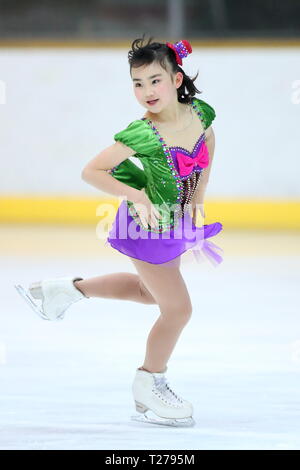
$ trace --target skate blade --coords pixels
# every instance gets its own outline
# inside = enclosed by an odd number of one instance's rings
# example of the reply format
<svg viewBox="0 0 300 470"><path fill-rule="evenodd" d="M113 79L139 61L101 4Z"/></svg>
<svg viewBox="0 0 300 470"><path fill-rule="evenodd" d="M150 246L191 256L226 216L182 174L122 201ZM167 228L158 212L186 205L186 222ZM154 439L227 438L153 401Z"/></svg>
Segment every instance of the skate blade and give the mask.
<svg viewBox="0 0 300 470"><path fill-rule="evenodd" d="M32 299L29 294L21 285L15 285L16 290L18 291L22 298L26 299L25 300L38 315L40 317L45 320L49 320L49 319L39 307Z"/></svg>
<svg viewBox="0 0 300 470"><path fill-rule="evenodd" d="M131 420L144 423L155 424L176 427L191 427L195 425L195 421L192 417L182 418L164 418L160 417L153 413L149 409L146 413L142 413L135 415L131 415Z"/></svg>

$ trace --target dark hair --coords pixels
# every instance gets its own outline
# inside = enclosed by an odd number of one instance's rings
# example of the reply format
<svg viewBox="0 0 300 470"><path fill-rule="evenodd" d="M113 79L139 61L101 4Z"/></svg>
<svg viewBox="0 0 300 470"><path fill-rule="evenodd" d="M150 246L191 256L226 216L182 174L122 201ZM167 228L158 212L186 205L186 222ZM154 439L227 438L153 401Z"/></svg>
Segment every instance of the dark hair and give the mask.
<svg viewBox="0 0 300 470"><path fill-rule="evenodd" d="M199 91L193 83L198 76L198 72L194 78L190 78L179 65L176 60L176 56L174 51L164 43L156 42L152 42L153 37L150 37L147 44L143 45L145 33L142 38L137 38L132 42L131 49L128 53L128 59L130 67L130 75L132 69L155 62L159 63L167 72L171 71L170 75L173 83L173 75L180 71L183 75L183 80L181 86L177 89L178 101L182 103L191 103L192 97L197 93L203 93ZM169 71L168 68L168 63L169 65Z"/></svg>

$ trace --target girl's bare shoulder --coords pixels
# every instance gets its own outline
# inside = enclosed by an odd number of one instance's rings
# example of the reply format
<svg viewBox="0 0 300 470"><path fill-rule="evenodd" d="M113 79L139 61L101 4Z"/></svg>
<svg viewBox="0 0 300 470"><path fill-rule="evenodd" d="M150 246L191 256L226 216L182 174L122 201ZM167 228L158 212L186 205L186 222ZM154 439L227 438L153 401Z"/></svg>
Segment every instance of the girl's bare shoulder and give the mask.
<svg viewBox="0 0 300 470"><path fill-rule="evenodd" d="M215 136L214 131L212 127L212 125L210 125L205 131L205 135L207 140L210 140L214 138Z"/></svg>

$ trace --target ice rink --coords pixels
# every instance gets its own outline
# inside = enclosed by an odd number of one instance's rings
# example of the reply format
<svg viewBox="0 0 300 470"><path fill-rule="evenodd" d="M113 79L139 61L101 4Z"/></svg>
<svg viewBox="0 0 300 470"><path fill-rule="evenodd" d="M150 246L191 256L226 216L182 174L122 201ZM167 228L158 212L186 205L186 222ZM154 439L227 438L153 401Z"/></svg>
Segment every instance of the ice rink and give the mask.
<svg viewBox="0 0 300 470"><path fill-rule="evenodd" d="M1 331L0 335L1 383L1 449L300 449L300 340L299 277L300 246L298 233L225 231L213 240L224 249L224 262L216 267L209 263L183 263L182 270L191 296L194 309L192 318L183 331L168 364L167 380L176 392L193 403L196 425L192 428L178 428L133 422L129 416L136 414L131 388L136 368L143 364L147 336L159 313L158 306L98 298L84 299L71 306L62 322L50 322L40 319L13 288L16 283L25 285L43 278L74 275L86 278L117 271L136 271L128 258L97 240L93 228L6 225L1 229Z"/></svg>

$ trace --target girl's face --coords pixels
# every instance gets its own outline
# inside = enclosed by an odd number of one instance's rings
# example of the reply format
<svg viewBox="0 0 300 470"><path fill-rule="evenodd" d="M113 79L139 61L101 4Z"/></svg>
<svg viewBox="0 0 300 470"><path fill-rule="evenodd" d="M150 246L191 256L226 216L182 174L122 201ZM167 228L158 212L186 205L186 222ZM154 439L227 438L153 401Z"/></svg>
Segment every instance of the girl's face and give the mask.
<svg viewBox="0 0 300 470"><path fill-rule="evenodd" d="M178 100L177 93L177 88L179 88L183 79L183 75L181 72L177 72L174 79L174 82L172 82L170 74L157 63L152 63L152 64L136 68L132 68L131 73L135 96L140 104L152 113L159 113L170 104ZM153 100L157 100L153 105L148 103Z"/></svg>

